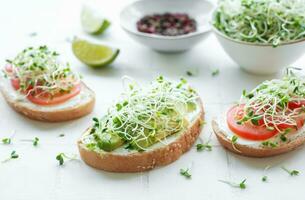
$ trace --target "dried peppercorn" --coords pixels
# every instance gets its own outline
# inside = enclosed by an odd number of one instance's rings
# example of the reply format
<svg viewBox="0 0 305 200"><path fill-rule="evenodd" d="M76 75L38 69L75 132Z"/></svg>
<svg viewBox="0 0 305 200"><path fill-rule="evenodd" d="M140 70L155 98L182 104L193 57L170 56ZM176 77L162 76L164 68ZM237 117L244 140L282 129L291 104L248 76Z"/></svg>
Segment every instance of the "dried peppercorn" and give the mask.
<svg viewBox="0 0 305 200"><path fill-rule="evenodd" d="M187 34L196 31L196 22L194 19L190 18L188 14L180 13L166 13L164 14L157 14L149 15L145 16L138 21L137 23L137 27L138 31L151 34L154 34L166 36L175 36Z"/></svg>

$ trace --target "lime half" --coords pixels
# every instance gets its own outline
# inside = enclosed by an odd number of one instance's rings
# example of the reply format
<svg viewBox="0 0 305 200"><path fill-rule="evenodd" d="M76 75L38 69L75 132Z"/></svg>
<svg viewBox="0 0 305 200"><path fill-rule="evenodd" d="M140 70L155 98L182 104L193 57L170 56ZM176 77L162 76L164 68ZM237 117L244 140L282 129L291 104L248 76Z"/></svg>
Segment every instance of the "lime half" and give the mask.
<svg viewBox="0 0 305 200"><path fill-rule="evenodd" d="M118 55L120 50L118 49L103 45L91 43L85 40L79 39L77 38L73 40L72 45L72 49L74 54L80 61L89 66L97 68L102 67L108 65L114 61Z"/></svg>
<svg viewBox="0 0 305 200"><path fill-rule="evenodd" d="M94 10L87 6L85 6L82 8L81 15L81 24L85 32L92 34L100 34L104 32L110 25L110 22L106 19L97 14L97 11Z"/></svg>

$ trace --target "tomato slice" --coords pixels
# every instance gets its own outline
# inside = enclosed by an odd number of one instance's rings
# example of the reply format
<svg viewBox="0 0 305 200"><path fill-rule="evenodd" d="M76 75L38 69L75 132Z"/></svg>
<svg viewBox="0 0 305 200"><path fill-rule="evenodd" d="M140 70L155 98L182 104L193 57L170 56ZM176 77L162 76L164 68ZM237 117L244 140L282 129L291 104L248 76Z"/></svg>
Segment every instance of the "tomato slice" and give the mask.
<svg viewBox="0 0 305 200"><path fill-rule="evenodd" d="M40 105L53 105L62 103L79 94L81 90L81 85L79 84L77 85L75 85L71 91L67 93L59 93L55 95L52 96L48 93L46 93L42 95L41 92L34 94L33 93L28 95L27 98L33 103ZM20 88L20 80L17 78L11 78L11 80L10 80L12 85L15 90L19 90ZM7 65L6 64L5 69L7 72L12 72L13 70L11 65ZM24 91L20 91L25 94L34 87L30 86L25 90Z"/></svg>
<svg viewBox="0 0 305 200"><path fill-rule="evenodd" d="M20 82L18 78L11 78L11 80L10 80L12 85L15 90L18 90L20 87ZM8 64L5 66L5 71L10 73L13 72L12 66Z"/></svg>
<svg viewBox="0 0 305 200"><path fill-rule="evenodd" d="M239 136L246 139L253 140L265 140L270 138L277 134L279 132L276 130L270 130L266 129L266 127L262 125L257 126L252 124L252 123L237 124L236 114L236 112L239 116L243 109L243 106L234 106L228 111L227 116L227 123L230 130Z"/></svg>
<svg viewBox="0 0 305 200"><path fill-rule="evenodd" d="M18 78L13 78L10 80L12 85L15 90L19 90L20 88L20 82Z"/></svg>
<svg viewBox="0 0 305 200"><path fill-rule="evenodd" d="M68 93L60 93L53 96L47 93L42 95L38 93L39 94L29 94L27 97L31 102L40 105L53 105L62 103L66 101L79 94L81 90L81 85L79 84L77 85L75 85L73 89Z"/></svg>
<svg viewBox="0 0 305 200"><path fill-rule="evenodd" d="M299 108L303 106L305 106L305 100L303 100L299 102L295 101L292 101L288 103L288 107L291 109L294 109Z"/></svg>
<svg viewBox="0 0 305 200"><path fill-rule="evenodd" d="M296 132L296 131L304 126L304 118L302 117L298 117L300 118L295 119L297 124L298 125L294 126L286 124L279 124L278 127L279 129L284 131L286 129L291 129L290 133L292 132Z"/></svg>

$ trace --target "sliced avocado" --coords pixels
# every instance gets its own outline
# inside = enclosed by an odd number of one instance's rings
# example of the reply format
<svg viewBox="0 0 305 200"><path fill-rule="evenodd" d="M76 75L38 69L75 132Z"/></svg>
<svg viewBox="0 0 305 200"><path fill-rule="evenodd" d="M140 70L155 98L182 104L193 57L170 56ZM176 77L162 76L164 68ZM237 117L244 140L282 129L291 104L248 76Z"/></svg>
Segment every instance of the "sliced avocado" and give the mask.
<svg viewBox="0 0 305 200"><path fill-rule="evenodd" d="M98 144L97 144L99 148L104 150L105 151L112 151L117 148L123 145L124 142L121 137L117 134L112 132L110 133L106 132L108 133L104 133L99 139Z"/></svg>
<svg viewBox="0 0 305 200"><path fill-rule="evenodd" d="M152 130L145 129L147 130L144 131L148 133L145 135L149 136L147 138L141 137L143 138L138 138L137 140L132 142L131 145L136 149L146 148L153 145L154 144L167 137L171 135L177 133L175 132L168 132L160 131L163 129L157 129L155 133L156 134L151 134ZM187 127L189 123L187 119L185 117L183 120L183 126L186 127ZM173 127L178 124L173 121L172 122Z"/></svg>

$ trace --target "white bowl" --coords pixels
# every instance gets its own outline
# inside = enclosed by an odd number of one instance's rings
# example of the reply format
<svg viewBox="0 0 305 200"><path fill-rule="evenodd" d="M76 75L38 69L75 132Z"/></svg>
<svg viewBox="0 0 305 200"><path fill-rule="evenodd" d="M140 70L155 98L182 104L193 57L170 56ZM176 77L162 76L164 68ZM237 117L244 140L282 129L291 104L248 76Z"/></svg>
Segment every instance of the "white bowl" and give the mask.
<svg viewBox="0 0 305 200"><path fill-rule="evenodd" d="M142 1L137 1L127 6L121 11L120 16L120 20L122 28L135 40L155 50L165 52L177 52L184 51L192 47L207 36L211 28L209 23L211 14L213 7L212 3L205 0L140 0ZM189 16L195 19L197 23L197 28L196 32L190 33L185 35L177 36L164 36L153 34L143 33L138 31L136 25L137 21L141 19L144 15L157 14L157 13L162 14L167 12L174 13L176 12L189 14Z"/></svg>
<svg viewBox="0 0 305 200"><path fill-rule="evenodd" d="M230 38L213 26L213 32L215 33L218 40L225 51L240 67L246 71L254 74L265 75L276 73L280 70L285 67L289 67L289 65L293 63L302 56L305 50L305 39L288 42L283 43L276 47L274 47L270 44L260 44L240 41Z"/></svg>

